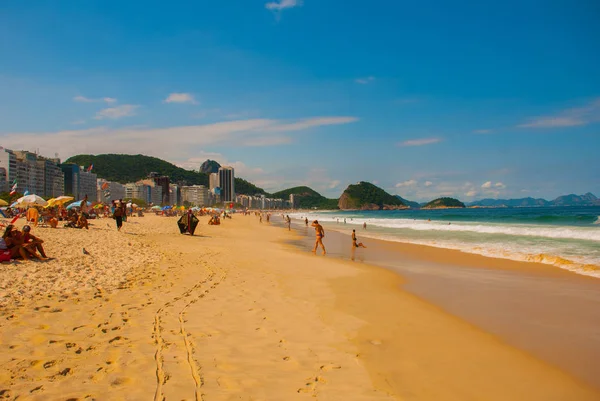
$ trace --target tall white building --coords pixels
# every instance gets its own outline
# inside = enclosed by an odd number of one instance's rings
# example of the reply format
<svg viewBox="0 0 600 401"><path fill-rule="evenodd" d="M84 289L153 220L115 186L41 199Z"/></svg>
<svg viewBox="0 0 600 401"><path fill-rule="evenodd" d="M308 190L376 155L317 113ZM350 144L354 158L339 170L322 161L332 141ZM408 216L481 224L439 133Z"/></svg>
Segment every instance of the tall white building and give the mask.
<svg viewBox="0 0 600 401"><path fill-rule="evenodd" d="M0 147L0 168L4 168L6 171L6 180L8 185L12 187L12 184L16 178L17 174L17 166L16 155L10 150Z"/></svg>
<svg viewBox="0 0 600 401"><path fill-rule="evenodd" d="M235 199L235 193L234 168L227 166L221 166L218 171L220 192L222 202L233 202Z"/></svg>
<svg viewBox="0 0 600 401"><path fill-rule="evenodd" d="M220 186L219 181L219 174L217 173L210 173L209 178L209 189L212 191L216 188Z"/></svg>
<svg viewBox="0 0 600 401"><path fill-rule="evenodd" d="M30 194L36 194L40 196L45 196L45 177L43 165L38 164L38 157L35 153L24 151L14 151L16 158L16 168L17 172L16 176L17 184L17 191L23 193L28 190Z"/></svg>
<svg viewBox="0 0 600 401"><path fill-rule="evenodd" d="M197 206L207 206L210 204L209 193L208 188L203 185L194 185L192 186L185 186L181 187L181 196L183 202L187 202L192 205Z"/></svg>
<svg viewBox="0 0 600 401"><path fill-rule="evenodd" d="M169 205L179 205L180 201L180 190L179 186L174 184L170 184L169 187Z"/></svg>

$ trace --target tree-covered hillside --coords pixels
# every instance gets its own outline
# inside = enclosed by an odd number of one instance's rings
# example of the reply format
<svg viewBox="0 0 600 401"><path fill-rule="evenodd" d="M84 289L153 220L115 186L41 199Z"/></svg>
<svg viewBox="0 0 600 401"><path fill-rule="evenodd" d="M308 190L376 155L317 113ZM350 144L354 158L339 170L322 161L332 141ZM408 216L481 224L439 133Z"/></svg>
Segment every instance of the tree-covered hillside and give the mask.
<svg viewBox="0 0 600 401"><path fill-rule="evenodd" d="M87 168L89 165L93 164L93 170L98 176L107 180L123 183L135 182L141 179L147 178L149 173L155 172L161 175L169 176L171 181L175 183L184 183L187 185L208 185L208 175L197 172L186 170L166 161L153 157L142 155L110 154L103 154L101 155L78 155L67 159L65 163L74 163Z"/></svg>
<svg viewBox="0 0 600 401"><path fill-rule="evenodd" d="M299 186L274 193L272 196L275 198L280 198L288 201L290 195L294 193L295 199L295 207L302 209L311 209L315 208L323 210L330 210L337 209L338 199L328 199L312 189L305 186Z"/></svg>
<svg viewBox="0 0 600 401"><path fill-rule="evenodd" d="M187 170L165 161L158 158L142 155L110 154L104 154L100 155L81 155L73 156L64 162L77 164L86 168L93 164L93 172L97 174L99 178L103 178L110 181L125 183L135 182L141 179L147 178L149 173L153 172L170 177L171 182L182 185L209 185L208 175L200 172ZM267 194L264 190L241 178L235 177L235 186L236 194L254 195L257 194Z"/></svg>
<svg viewBox="0 0 600 401"><path fill-rule="evenodd" d="M457 199L448 197L443 197L431 201L424 206L423 205L423 209L447 208L463 208L466 206L462 202Z"/></svg>
<svg viewBox="0 0 600 401"><path fill-rule="evenodd" d="M349 185L340 198L339 203L340 209L378 209L391 208L406 207L403 201L371 183L361 181L357 184Z"/></svg>

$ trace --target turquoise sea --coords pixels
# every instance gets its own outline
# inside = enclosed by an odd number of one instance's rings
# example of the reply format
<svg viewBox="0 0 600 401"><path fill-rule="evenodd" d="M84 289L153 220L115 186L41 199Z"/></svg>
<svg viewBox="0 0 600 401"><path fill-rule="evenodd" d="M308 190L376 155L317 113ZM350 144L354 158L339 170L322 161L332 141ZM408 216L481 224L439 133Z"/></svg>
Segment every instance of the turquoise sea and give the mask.
<svg viewBox="0 0 600 401"><path fill-rule="evenodd" d="M317 219L327 228L348 232L356 228L359 237L376 238L460 250L465 252L522 261L534 261L553 265L579 273L600 278L600 207L545 207L541 208L481 208L426 210L368 211L338 211L298 212L290 216L297 218L307 217L311 220ZM363 223L367 223L367 230L363 229Z"/></svg>

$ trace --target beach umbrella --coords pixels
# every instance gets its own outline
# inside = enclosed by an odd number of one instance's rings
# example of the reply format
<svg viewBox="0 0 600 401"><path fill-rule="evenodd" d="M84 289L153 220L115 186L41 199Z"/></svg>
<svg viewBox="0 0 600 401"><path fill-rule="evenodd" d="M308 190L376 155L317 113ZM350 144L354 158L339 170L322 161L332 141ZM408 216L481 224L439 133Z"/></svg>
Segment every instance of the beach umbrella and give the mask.
<svg viewBox="0 0 600 401"><path fill-rule="evenodd" d="M104 204L100 203L98 204L97 204L94 206L92 207L95 209L99 209L104 208Z"/></svg>
<svg viewBox="0 0 600 401"><path fill-rule="evenodd" d="M171 206L165 206L160 210L167 210L171 209Z"/></svg>
<svg viewBox="0 0 600 401"><path fill-rule="evenodd" d="M5 200L1 199L0 200L0 206L8 206L8 204Z"/></svg>
<svg viewBox="0 0 600 401"><path fill-rule="evenodd" d="M153 210L157 211L161 210L161 206L157 205L152 207L151 206L151 210Z"/></svg>
<svg viewBox="0 0 600 401"><path fill-rule="evenodd" d="M37 195L33 194L29 195L27 195L22 197L17 200L17 204L25 206L46 206L48 202L44 200L44 199Z"/></svg>
<svg viewBox="0 0 600 401"><path fill-rule="evenodd" d="M78 202L74 202L67 206L67 210L69 210L75 207L80 207L82 201L76 201ZM91 206L91 202L88 201L87 204L87 206Z"/></svg>
<svg viewBox="0 0 600 401"><path fill-rule="evenodd" d="M74 199L74 197L68 196L58 196L60 197L55 198L53 202L54 205L61 205L65 203Z"/></svg>

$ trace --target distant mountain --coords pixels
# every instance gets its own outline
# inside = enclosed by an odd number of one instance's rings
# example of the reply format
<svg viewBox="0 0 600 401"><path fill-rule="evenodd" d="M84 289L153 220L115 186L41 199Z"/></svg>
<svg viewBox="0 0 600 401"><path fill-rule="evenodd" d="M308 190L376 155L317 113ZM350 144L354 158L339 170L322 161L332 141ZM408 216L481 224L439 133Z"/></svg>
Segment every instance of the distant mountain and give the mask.
<svg viewBox="0 0 600 401"><path fill-rule="evenodd" d="M600 200L593 194L589 192L583 195L577 195L573 194L561 196L551 201L539 198L531 198L531 197L515 199L484 199L468 203L468 206L489 207L534 207L557 206L600 206Z"/></svg>
<svg viewBox="0 0 600 401"><path fill-rule="evenodd" d="M199 172L206 174L217 173L219 169L221 166L218 162L209 159L202 163L200 167Z"/></svg>
<svg viewBox="0 0 600 401"><path fill-rule="evenodd" d="M417 202L411 201L405 199L399 195L395 195L397 198L401 200L404 204L408 206L412 209L419 209L421 206L421 204Z"/></svg>
<svg viewBox="0 0 600 401"><path fill-rule="evenodd" d="M382 189L370 183L361 181L357 184L349 185L339 198L338 207L343 210L351 210L355 209L366 210L399 209L407 208L404 202L395 196L388 193Z"/></svg>
<svg viewBox="0 0 600 401"><path fill-rule="evenodd" d="M208 186L208 175L201 172L186 170L166 161L153 157L142 155L110 154L103 154L99 155L77 155L70 158L65 161L66 164L71 163L86 167L93 164L93 172L97 174L99 178L124 184L141 180L147 178L149 173L153 172L170 177L170 182L182 185L203 185ZM263 189L256 186L241 178L235 177L235 186L236 194L254 195L259 194L267 194Z"/></svg>
<svg viewBox="0 0 600 401"><path fill-rule="evenodd" d="M583 206L600 205L600 200L596 196L589 192L583 195L578 195L572 194L560 196L553 200L551 203L554 206Z"/></svg>
<svg viewBox="0 0 600 401"><path fill-rule="evenodd" d="M423 209L427 209L448 208L465 208L465 204L458 200L458 199L446 197L442 197L431 201L424 206L423 205Z"/></svg>
<svg viewBox="0 0 600 401"><path fill-rule="evenodd" d="M471 202L467 205L471 206L492 207L530 207L549 206L550 202L544 199L540 198L536 199L529 197L525 198L513 199L484 199L477 201Z"/></svg>
<svg viewBox="0 0 600 401"><path fill-rule="evenodd" d="M272 194L273 197L288 200L291 194L294 194L295 200L295 207L303 209L311 209L315 208L323 210L332 210L338 208L338 199L328 199L312 189L306 186L300 186L280 191Z"/></svg>

